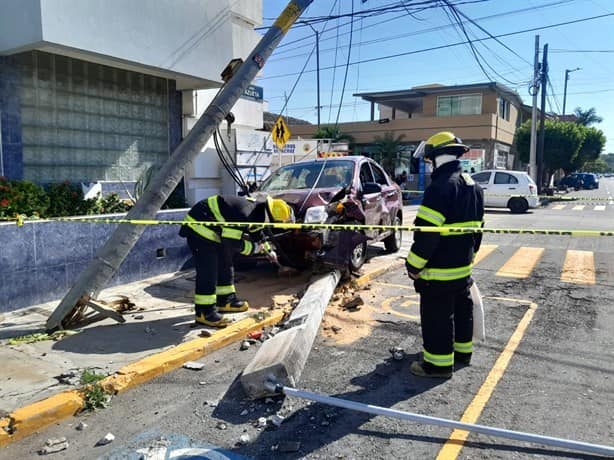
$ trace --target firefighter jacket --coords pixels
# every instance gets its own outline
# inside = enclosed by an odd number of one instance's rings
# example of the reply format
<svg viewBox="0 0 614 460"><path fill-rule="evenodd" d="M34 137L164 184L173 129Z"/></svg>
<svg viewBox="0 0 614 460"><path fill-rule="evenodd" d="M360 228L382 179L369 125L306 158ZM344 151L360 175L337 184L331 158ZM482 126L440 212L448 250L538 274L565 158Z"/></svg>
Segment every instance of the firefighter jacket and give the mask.
<svg viewBox="0 0 614 460"><path fill-rule="evenodd" d="M473 259L480 246L483 233L440 233L415 231L414 242L405 261L408 272L419 277L416 283L416 288L431 286L439 288L459 284L466 284L470 278ZM474 227L479 228L483 226L483 191L466 173L462 173L460 162L456 160L438 167L431 175L431 184L427 187L421 204L418 209L414 223L417 226L456 227Z"/></svg>
<svg viewBox="0 0 614 460"><path fill-rule="evenodd" d="M186 217L179 233L183 237L193 234L212 242L228 244L243 255L250 255L254 253L255 247L254 242L262 239L262 226L247 225L243 227L235 226L209 226L197 224L190 224L190 222L201 222L205 221L218 222L239 222L260 223L265 221L266 216L265 203L256 201L252 199L243 197L214 195L197 203L191 208Z"/></svg>

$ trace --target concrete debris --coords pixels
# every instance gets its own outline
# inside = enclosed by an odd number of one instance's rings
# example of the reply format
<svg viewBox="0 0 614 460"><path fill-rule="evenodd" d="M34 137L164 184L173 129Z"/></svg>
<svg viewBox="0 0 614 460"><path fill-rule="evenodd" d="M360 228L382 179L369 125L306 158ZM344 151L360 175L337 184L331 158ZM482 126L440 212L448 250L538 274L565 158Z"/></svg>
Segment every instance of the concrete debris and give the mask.
<svg viewBox="0 0 614 460"><path fill-rule="evenodd" d="M75 427L76 430L81 431L85 430L88 426L87 424L82 421Z"/></svg>
<svg viewBox="0 0 614 460"><path fill-rule="evenodd" d="M280 427L282 423L283 423L285 419L282 415L276 414L275 414L270 417L270 419L271 423L277 427Z"/></svg>
<svg viewBox="0 0 614 460"><path fill-rule="evenodd" d="M340 326L334 325L332 327L331 325L331 330L335 333L337 333L341 331L343 329Z"/></svg>
<svg viewBox="0 0 614 460"><path fill-rule="evenodd" d="M405 357L405 352L403 348L398 347L394 347L389 350L394 360L400 361L404 359Z"/></svg>
<svg viewBox="0 0 614 460"><path fill-rule="evenodd" d="M227 426L226 423L220 421L216 424L216 428L220 430L227 430Z"/></svg>
<svg viewBox="0 0 614 460"><path fill-rule="evenodd" d="M279 452L288 453L296 452L300 450L301 444L300 442L296 441L285 441L278 444L278 449L277 449Z"/></svg>
<svg viewBox="0 0 614 460"><path fill-rule="evenodd" d="M242 351L248 350L249 349L251 345L249 341L245 340L241 342L240 349Z"/></svg>
<svg viewBox="0 0 614 460"><path fill-rule="evenodd" d="M355 311L359 310L361 305L364 305L364 301L360 295L355 295L353 298L348 301L345 302L342 306L342 308L346 310Z"/></svg>
<svg viewBox="0 0 614 460"><path fill-rule="evenodd" d="M205 381L201 381L200 380L199 385L205 385L208 383Z"/></svg>
<svg viewBox="0 0 614 460"><path fill-rule="evenodd" d="M211 337L212 335L213 334L209 331L204 329L200 331L199 336L204 337Z"/></svg>
<svg viewBox="0 0 614 460"><path fill-rule="evenodd" d="M250 442L250 438L249 434L244 434L240 436L239 443L240 445L244 445L249 443Z"/></svg>
<svg viewBox="0 0 614 460"><path fill-rule="evenodd" d="M110 432L108 433L96 443L96 446L101 446L106 445L111 443L115 440L115 436L111 433Z"/></svg>
<svg viewBox="0 0 614 460"><path fill-rule="evenodd" d="M265 428L267 425L267 421L266 417L260 417L257 422L257 427L260 428Z"/></svg>
<svg viewBox="0 0 614 460"><path fill-rule="evenodd" d="M193 361L189 361L183 364L183 366L184 368L194 370L201 370L204 368L205 364L203 363Z"/></svg>
<svg viewBox="0 0 614 460"><path fill-rule="evenodd" d="M135 315L132 317L136 320L140 320L144 319L144 315L140 314L139 315Z"/></svg>
<svg viewBox="0 0 614 460"><path fill-rule="evenodd" d="M52 439L48 439L45 444L45 445L39 452L40 455L45 455L54 453L62 451L68 448L69 444L66 438L62 437L63 438Z"/></svg>

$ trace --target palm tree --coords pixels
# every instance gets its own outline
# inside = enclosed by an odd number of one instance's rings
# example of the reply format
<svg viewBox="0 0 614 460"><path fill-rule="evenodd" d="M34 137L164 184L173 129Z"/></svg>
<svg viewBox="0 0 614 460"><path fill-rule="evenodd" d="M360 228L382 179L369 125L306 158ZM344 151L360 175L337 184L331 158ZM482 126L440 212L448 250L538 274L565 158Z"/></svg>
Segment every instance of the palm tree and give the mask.
<svg viewBox="0 0 614 460"><path fill-rule="evenodd" d="M332 143L346 141L351 145L354 141L353 136L346 134L341 133L338 127L334 126L326 126L321 128L320 128L315 132L314 137L316 139L330 139Z"/></svg>
<svg viewBox="0 0 614 460"><path fill-rule="evenodd" d="M382 165L387 172L394 178L394 173L397 162L398 156L402 149L402 140L405 136L403 133L395 137L394 132L386 132L383 137L377 136L375 138L376 151L378 154Z"/></svg>
<svg viewBox="0 0 614 460"><path fill-rule="evenodd" d="M593 124L601 123L604 119L596 114L596 109L593 107L589 109L584 111L579 107L574 110L574 114L576 117L576 123L585 126L589 126Z"/></svg>

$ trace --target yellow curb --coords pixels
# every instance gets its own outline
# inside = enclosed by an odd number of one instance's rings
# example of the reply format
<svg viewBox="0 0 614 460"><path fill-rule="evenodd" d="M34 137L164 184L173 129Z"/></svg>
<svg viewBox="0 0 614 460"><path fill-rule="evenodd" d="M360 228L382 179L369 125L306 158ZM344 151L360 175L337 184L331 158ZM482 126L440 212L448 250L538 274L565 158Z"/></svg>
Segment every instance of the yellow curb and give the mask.
<svg viewBox="0 0 614 460"><path fill-rule="evenodd" d="M395 259L391 263L376 269L359 277L352 282L358 287L363 287L375 278L379 277L382 274L389 270L394 269L403 264L405 262L401 259Z"/></svg>
<svg viewBox="0 0 614 460"><path fill-rule="evenodd" d="M81 410L84 404L84 400L81 394L75 390L70 390L50 397L18 409L11 413L6 427L11 429L11 435L2 429L3 434L0 437L0 447L9 443L23 438L50 425L68 417L73 416Z"/></svg>
<svg viewBox="0 0 614 460"><path fill-rule="evenodd" d="M261 321L257 321L252 318L247 318L217 332L210 337L195 339L181 344L166 351L155 354L121 368L115 375L105 378L100 382L105 391L112 393L119 393L182 366L185 362L199 358L245 337L248 333L266 326L275 324L281 321L286 313L283 309L272 312L270 316Z"/></svg>
<svg viewBox="0 0 614 460"><path fill-rule="evenodd" d="M110 376L100 381L101 385L107 393L118 393L182 366L185 362L199 358L245 337L248 333L280 322L286 314L287 310L274 310L264 320L258 321L253 318L247 318L215 333L211 337L195 339L181 344L168 350L152 355L120 369L116 375ZM68 417L76 415L84 406L84 399L78 391L74 390L58 394L16 410L7 418L0 419L0 447L23 438L49 425ZM5 428L10 429L11 433L6 432Z"/></svg>

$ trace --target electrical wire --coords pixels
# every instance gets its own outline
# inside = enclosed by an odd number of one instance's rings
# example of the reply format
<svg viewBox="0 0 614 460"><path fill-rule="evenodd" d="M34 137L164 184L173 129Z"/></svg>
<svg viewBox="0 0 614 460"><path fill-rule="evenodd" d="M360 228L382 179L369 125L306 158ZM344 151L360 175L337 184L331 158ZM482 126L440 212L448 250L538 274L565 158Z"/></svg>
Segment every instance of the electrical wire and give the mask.
<svg viewBox="0 0 614 460"><path fill-rule="evenodd" d="M339 106L335 123L335 129L337 128L340 116L341 106L343 103L344 96L347 80L351 55L352 47L353 31L354 21L352 21L350 27L350 35L349 40L348 55L346 63L344 79L342 87L340 99ZM354 11L354 0L351 0L352 14Z"/></svg>
<svg viewBox="0 0 614 460"><path fill-rule="evenodd" d="M332 103L334 92L335 81L336 75L336 69L337 59L339 47L338 45L339 41L339 27L337 27L337 35L335 47L334 64L332 79L330 99L329 105L328 122L329 124L330 122L332 107ZM341 5L339 2L339 10L340 12ZM339 21L337 19L337 24Z"/></svg>

